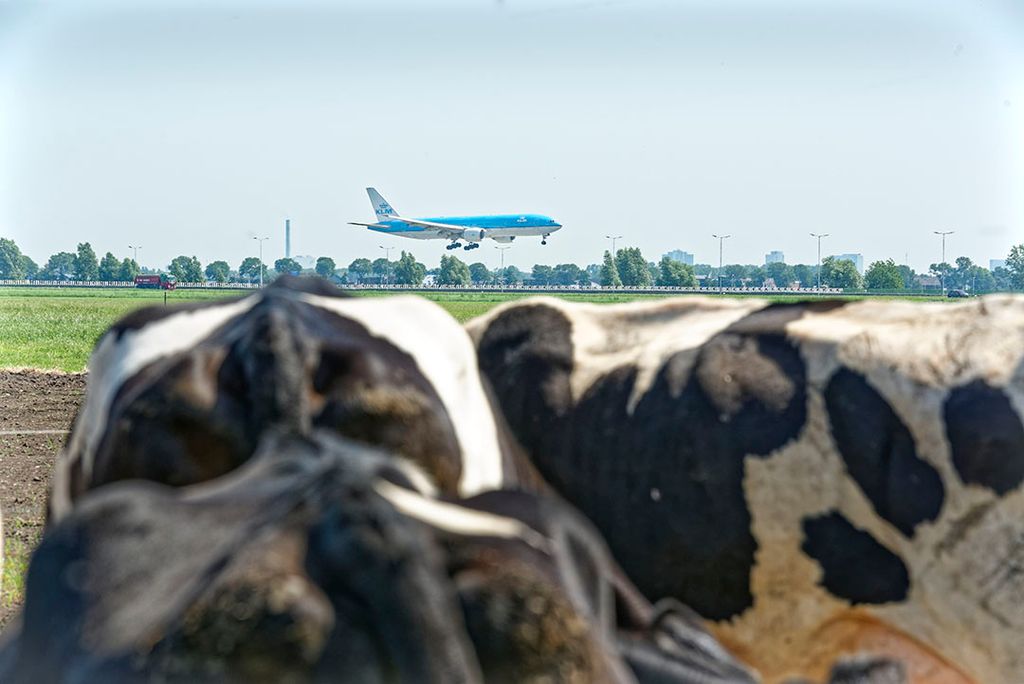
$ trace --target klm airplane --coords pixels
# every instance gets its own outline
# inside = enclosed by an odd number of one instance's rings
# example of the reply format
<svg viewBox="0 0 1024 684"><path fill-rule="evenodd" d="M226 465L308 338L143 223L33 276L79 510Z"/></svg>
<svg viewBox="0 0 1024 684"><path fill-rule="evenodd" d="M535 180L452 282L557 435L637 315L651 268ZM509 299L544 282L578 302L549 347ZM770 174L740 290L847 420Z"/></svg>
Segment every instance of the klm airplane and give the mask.
<svg viewBox="0 0 1024 684"><path fill-rule="evenodd" d="M510 243L518 237L541 236L544 245L550 234L560 229L561 225L549 217L535 214L468 216L413 219L400 216L386 200L373 188L366 188L378 220L374 223L349 222L352 225L363 226L378 232L415 239L445 239L451 241L446 250L456 249L461 246L466 250L476 249L484 239L489 238L501 243ZM461 245L460 240L466 241L465 246Z"/></svg>

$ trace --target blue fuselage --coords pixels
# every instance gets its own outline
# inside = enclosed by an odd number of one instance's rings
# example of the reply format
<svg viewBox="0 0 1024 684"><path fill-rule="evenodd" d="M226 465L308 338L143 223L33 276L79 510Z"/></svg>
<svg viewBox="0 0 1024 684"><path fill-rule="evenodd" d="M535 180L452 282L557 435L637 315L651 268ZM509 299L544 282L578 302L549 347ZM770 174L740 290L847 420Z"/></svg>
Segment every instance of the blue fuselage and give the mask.
<svg viewBox="0 0 1024 684"><path fill-rule="evenodd" d="M550 217L536 214L509 214L499 215L436 217L417 219L424 222L442 224L471 231L482 230L485 237L496 239L509 239L520 236L546 236L560 229L561 225ZM383 220L369 228L374 231L419 239L451 238L450 231L432 227L412 225L398 220ZM471 240L476 238L467 235L464 239Z"/></svg>

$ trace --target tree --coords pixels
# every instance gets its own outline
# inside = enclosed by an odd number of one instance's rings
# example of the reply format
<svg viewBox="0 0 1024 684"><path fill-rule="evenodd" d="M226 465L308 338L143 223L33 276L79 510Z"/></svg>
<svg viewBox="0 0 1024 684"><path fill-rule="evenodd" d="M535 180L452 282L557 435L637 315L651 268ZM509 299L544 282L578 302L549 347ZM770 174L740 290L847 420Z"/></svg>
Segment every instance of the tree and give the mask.
<svg viewBox="0 0 1024 684"><path fill-rule="evenodd" d="M75 273L75 254L68 252L60 252L51 255L43 269L43 273L44 277L52 279L67 279L73 277Z"/></svg>
<svg viewBox="0 0 1024 684"><path fill-rule="evenodd" d="M207 278L216 282L221 283L227 282L230 274L230 266L226 261L218 260L208 264L205 270L205 274Z"/></svg>
<svg viewBox="0 0 1024 684"><path fill-rule="evenodd" d="M324 278L329 278L335 274L336 268L335 262L331 257L321 256L316 260L315 269L316 274Z"/></svg>
<svg viewBox="0 0 1024 684"><path fill-rule="evenodd" d="M532 285L546 286L553 284L554 274L553 268L549 266L540 264L535 264L532 269L530 280Z"/></svg>
<svg viewBox="0 0 1024 684"><path fill-rule="evenodd" d="M946 284L959 289L969 289L974 279L976 266L970 258L962 255L955 260L955 269L952 275L952 285Z"/></svg>
<svg viewBox="0 0 1024 684"><path fill-rule="evenodd" d="M204 282L205 278L201 264L196 256L188 257L184 255L180 255L172 260L168 268L169 273L182 282Z"/></svg>
<svg viewBox="0 0 1024 684"><path fill-rule="evenodd" d="M746 266L746 272L745 277L747 285L753 287L762 287L768 276L767 272L763 266L756 265Z"/></svg>
<svg viewBox="0 0 1024 684"><path fill-rule="evenodd" d="M860 289L863 285L863 280L852 260L838 259L830 255L823 260L821 268L821 281L823 286L841 289Z"/></svg>
<svg viewBox="0 0 1024 684"><path fill-rule="evenodd" d="M801 288L813 288L817 286L816 275L816 266L814 267L802 264L793 265L792 271L793 275L793 280L799 282Z"/></svg>
<svg viewBox="0 0 1024 684"><path fill-rule="evenodd" d="M942 262L944 263L934 263L929 265L929 272L940 280L941 286L944 288L949 288L951 284L954 272L954 268L948 263Z"/></svg>
<svg viewBox="0 0 1024 684"><path fill-rule="evenodd" d="M515 266L509 265L502 271L496 272L496 279L502 284L507 286L512 285L520 285L525 279L525 275Z"/></svg>
<svg viewBox="0 0 1024 684"><path fill-rule="evenodd" d="M261 263L257 257L246 257L238 268L240 278L244 278L251 283L256 281L260 278L261 270L264 279L266 279L268 272L266 265Z"/></svg>
<svg viewBox="0 0 1024 684"><path fill-rule="evenodd" d="M372 272L372 264L369 259L363 258L357 258L348 266L348 274L354 277L355 281L360 282L366 279Z"/></svg>
<svg viewBox="0 0 1024 684"><path fill-rule="evenodd" d="M444 255L441 259L438 277L438 283L444 285L469 285L471 281L470 271L467 265L456 257L452 256Z"/></svg>
<svg viewBox="0 0 1024 684"><path fill-rule="evenodd" d="M898 268L904 284L904 288L912 288L916 287L917 275L915 271L910 267L906 265L899 265Z"/></svg>
<svg viewBox="0 0 1024 684"><path fill-rule="evenodd" d="M5 279L21 279L26 277L26 272L25 263L20 249L13 240L5 238L0 238L0 278Z"/></svg>
<svg viewBox="0 0 1024 684"><path fill-rule="evenodd" d="M997 289L996 280L991 272L986 268L974 265L965 281L965 286L969 288L972 293L981 293L992 292Z"/></svg>
<svg viewBox="0 0 1024 684"><path fill-rule="evenodd" d="M680 287L695 287L697 282L691 266L682 262L664 256L659 263L659 275L656 283L661 286Z"/></svg>
<svg viewBox="0 0 1024 684"><path fill-rule="evenodd" d="M386 258L378 258L372 262L371 267L373 274L378 276L382 280L386 280L390 274L392 269L392 263Z"/></svg>
<svg viewBox="0 0 1024 684"><path fill-rule="evenodd" d="M301 273L302 269L301 265L293 259L285 257L286 258L277 259L274 263L274 270L281 275L297 275Z"/></svg>
<svg viewBox="0 0 1024 684"><path fill-rule="evenodd" d="M410 253L402 251L399 260L396 262L394 272L395 278L395 282L399 284L418 286L422 284L426 274L426 268L424 264L417 262L414 256Z"/></svg>
<svg viewBox="0 0 1024 684"><path fill-rule="evenodd" d="M121 263L119 268L117 280L124 282L133 282L135 278L140 272L138 264L132 259L125 257Z"/></svg>
<svg viewBox="0 0 1024 684"><path fill-rule="evenodd" d="M98 270L98 276L101 281L117 281L121 263L111 252L107 252L99 263Z"/></svg>
<svg viewBox="0 0 1024 684"><path fill-rule="evenodd" d="M1005 268L1009 275L1010 284L1013 289L1024 289L1024 244L1019 244L1012 247L1006 259L1006 264Z"/></svg>
<svg viewBox="0 0 1024 684"><path fill-rule="evenodd" d="M598 282L604 287L620 287L622 284L615 261L610 252L607 249L604 254L603 263L601 267Z"/></svg>
<svg viewBox="0 0 1024 684"><path fill-rule="evenodd" d="M771 278L777 288L788 288L794 279L794 268L783 262L774 262L766 265L764 268L766 278Z"/></svg>
<svg viewBox="0 0 1024 684"><path fill-rule="evenodd" d="M722 280L725 287L743 287L745 279L747 278L748 270L744 265L738 264L728 264L723 267Z"/></svg>
<svg viewBox="0 0 1024 684"><path fill-rule="evenodd" d="M29 279L35 279L39 273L39 267L28 255L22 254L21 259L23 269L25 273L25 277Z"/></svg>
<svg viewBox="0 0 1024 684"><path fill-rule="evenodd" d="M491 282L492 278L492 274L486 265L480 262L477 262L469 265L471 279L474 284L487 284Z"/></svg>
<svg viewBox="0 0 1024 684"><path fill-rule="evenodd" d="M991 274L994 280L994 290L1008 290L1013 289L1013 283L1010 271L1004 267L998 267L992 270Z"/></svg>
<svg viewBox="0 0 1024 684"><path fill-rule="evenodd" d="M864 281L865 287L869 290L892 290L903 289L905 285L899 266L891 259L883 261L877 261L870 264L864 277Z"/></svg>
<svg viewBox="0 0 1024 684"><path fill-rule="evenodd" d="M99 274L97 257L89 242L77 244L77 253L74 259L74 272L76 280L96 280Z"/></svg>
<svg viewBox="0 0 1024 684"><path fill-rule="evenodd" d="M575 285L590 286L590 279L588 275L585 271L575 264L566 263L557 265L553 268L552 275L552 280L554 284L565 286Z"/></svg>
<svg viewBox="0 0 1024 684"><path fill-rule="evenodd" d="M615 255L615 264L623 285L629 286L646 287L651 285L653 281L651 274L639 248L623 248Z"/></svg>

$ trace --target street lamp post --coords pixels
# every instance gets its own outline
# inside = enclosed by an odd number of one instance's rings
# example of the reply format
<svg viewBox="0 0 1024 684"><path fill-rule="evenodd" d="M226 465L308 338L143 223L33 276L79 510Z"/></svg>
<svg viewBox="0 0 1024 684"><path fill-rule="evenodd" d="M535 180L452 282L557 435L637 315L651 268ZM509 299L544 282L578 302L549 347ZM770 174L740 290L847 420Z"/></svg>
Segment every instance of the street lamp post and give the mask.
<svg viewBox="0 0 1024 684"><path fill-rule="evenodd" d="M390 268L390 251L394 249L394 246L386 247L382 245L378 247L385 251L386 257L387 266L387 270L385 274L385 284L389 284Z"/></svg>
<svg viewBox="0 0 1024 684"><path fill-rule="evenodd" d="M732 234L722 235L713 234L713 237L719 240L720 246L720 253L718 279L718 288L720 295L722 292L722 280L723 258L723 245L724 239L730 238Z"/></svg>
<svg viewBox="0 0 1024 684"><path fill-rule="evenodd" d="M945 259L945 240L946 236L954 233L956 231L933 231L933 233L941 236L942 245L941 256L941 262L940 266L944 266L946 262ZM940 270L940 286L943 293L945 293L944 276L944 270Z"/></svg>
<svg viewBox="0 0 1024 684"><path fill-rule="evenodd" d="M613 236L611 235L605 235L606 239L610 239L612 242L612 257L614 258L617 254L615 246L616 240L620 239L624 236L620 235Z"/></svg>
<svg viewBox="0 0 1024 684"><path fill-rule="evenodd" d="M259 244L259 262L258 266L259 272L259 286L262 290L263 286L263 277L264 265L262 259L262 250L263 242L270 239L269 237L265 237L261 238L257 237L253 237Z"/></svg>
<svg viewBox="0 0 1024 684"><path fill-rule="evenodd" d="M129 248L133 250L133 260L137 266L138 263L137 254L140 249L142 249L142 246L134 245L129 245Z"/></svg>
<svg viewBox="0 0 1024 684"><path fill-rule="evenodd" d="M821 239L830 235L831 234L820 234L810 233L811 236L817 238L817 286L816 288L820 295L821 287L821 251L820 249Z"/></svg>
<svg viewBox="0 0 1024 684"><path fill-rule="evenodd" d="M504 291L505 287L505 277L504 254L506 250L511 248L512 245L495 245L496 249L500 250L501 256L500 277L500 281L501 291Z"/></svg>

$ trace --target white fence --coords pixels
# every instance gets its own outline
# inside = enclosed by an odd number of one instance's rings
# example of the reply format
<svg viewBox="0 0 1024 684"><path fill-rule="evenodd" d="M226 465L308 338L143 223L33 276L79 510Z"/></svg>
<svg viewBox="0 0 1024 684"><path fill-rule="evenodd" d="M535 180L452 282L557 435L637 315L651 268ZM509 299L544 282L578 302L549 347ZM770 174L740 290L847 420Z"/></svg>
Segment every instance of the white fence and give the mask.
<svg viewBox="0 0 1024 684"><path fill-rule="evenodd" d="M833 295L842 295L843 291L835 288L807 289L794 289L751 287L700 288L690 287L652 286L643 287L633 286L610 287L569 285L467 285L463 286L453 285L422 286L394 284L346 284L339 287L350 290L385 291L501 292L563 292L586 293L643 293L658 294L671 293L716 294ZM37 280L0 280L0 287L113 288L128 289L135 288L134 282L112 281ZM259 284L253 283L177 282L176 289L233 290L259 289Z"/></svg>

